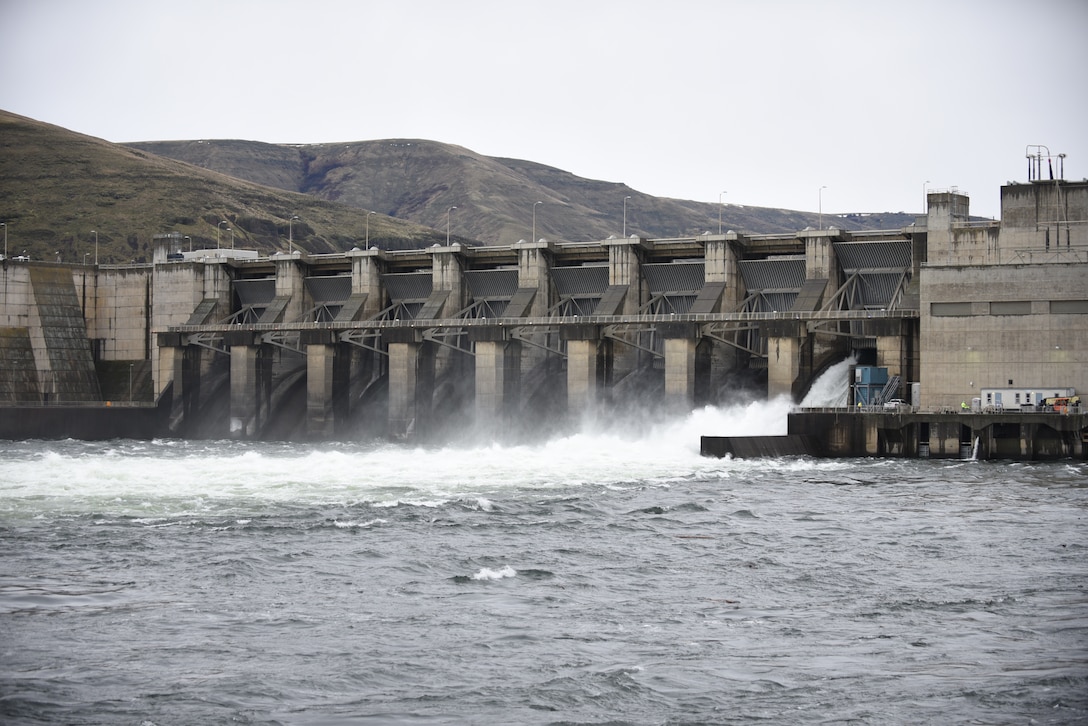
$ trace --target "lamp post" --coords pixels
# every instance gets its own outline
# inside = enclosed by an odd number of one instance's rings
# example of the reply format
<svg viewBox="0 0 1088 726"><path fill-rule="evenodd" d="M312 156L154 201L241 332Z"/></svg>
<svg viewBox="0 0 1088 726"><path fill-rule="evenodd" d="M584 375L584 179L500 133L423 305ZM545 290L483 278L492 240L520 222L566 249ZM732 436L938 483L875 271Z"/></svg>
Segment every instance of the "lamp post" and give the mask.
<svg viewBox="0 0 1088 726"><path fill-rule="evenodd" d="M94 235L95 239L95 266L97 267L99 263L98 248L98 234L96 230L92 230L92 234Z"/></svg>
<svg viewBox="0 0 1088 726"><path fill-rule="evenodd" d="M192 240L191 236L186 236L183 238L189 240L189 252L192 252Z"/></svg>
<svg viewBox="0 0 1088 726"><path fill-rule="evenodd" d="M0 223L4 230L4 259L7 259L7 226L5 221L4 223Z"/></svg>
<svg viewBox="0 0 1088 726"><path fill-rule="evenodd" d="M221 229L223 224L227 224L230 222L224 220L217 224L217 251L221 248L220 241L220 235Z"/></svg>
<svg viewBox="0 0 1088 726"><path fill-rule="evenodd" d="M231 232L231 249L233 250L235 246L234 236L234 232L233 227L227 229Z"/></svg>
<svg viewBox="0 0 1088 726"><path fill-rule="evenodd" d="M87 264L87 261L90 254L91 253L85 253L84 256L84 266L88 265Z"/></svg>
<svg viewBox="0 0 1088 726"><path fill-rule="evenodd" d="M826 185L820 187L819 191L819 195L818 228L822 231L822 191L828 187Z"/></svg>
<svg viewBox="0 0 1088 726"><path fill-rule="evenodd" d="M289 253L293 255L293 220L299 219L298 215L292 215L289 220Z"/></svg>
<svg viewBox="0 0 1088 726"><path fill-rule="evenodd" d="M631 196L625 196L623 202L623 231L622 236L626 239L626 228L627 206L627 200L631 199Z"/></svg>
<svg viewBox="0 0 1088 726"><path fill-rule="evenodd" d="M366 220L366 243L365 245L368 250L369 248L369 225L370 227L369 217L376 213L372 211L367 213Z"/></svg>
<svg viewBox="0 0 1088 726"><path fill-rule="evenodd" d="M722 233L722 215L723 203L722 198L724 194L728 193L727 191L723 191L719 193L719 229L718 234L721 235Z"/></svg>
<svg viewBox="0 0 1088 726"><path fill-rule="evenodd" d="M931 180L926 180L923 184L923 214L928 214L928 196L927 187Z"/></svg>
<svg viewBox="0 0 1088 726"><path fill-rule="evenodd" d="M530 241L536 243L536 207L542 203L542 201L537 201L533 203L533 207L532 222L533 222L532 229L532 236Z"/></svg>
<svg viewBox="0 0 1088 726"><path fill-rule="evenodd" d="M458 208L455 206L450 206L447 211L447 248L450 244L450 214L453 210Z"/></svg>

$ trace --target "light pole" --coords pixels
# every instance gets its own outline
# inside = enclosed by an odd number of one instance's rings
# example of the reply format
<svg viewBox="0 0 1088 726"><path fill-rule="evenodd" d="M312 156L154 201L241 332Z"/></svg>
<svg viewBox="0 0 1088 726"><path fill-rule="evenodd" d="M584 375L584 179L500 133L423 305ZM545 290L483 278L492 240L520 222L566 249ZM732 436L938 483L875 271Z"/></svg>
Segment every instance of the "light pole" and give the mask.
<svg viewBox="0 0 1088 726"><path fill-rule="evenodd" d="M450 206L447 211L447 248L450 244L450 214L453 210L458 208L455 206Z"/></svg>
<svg viewBox="0 0 1088 726"><path fill-rule="evenodd" d="M191 236L185 236L185 239L189 240L189 252L192 252L192 240Z"/></svg>
<svg viewBox="0 0 1088 726"><path fill-rule="evenodd" d="M365 245L368 250L369 248L369 225L370 227L369 217L376 213L372 211L367 213L366 220L366 243Z"/></svg>
<svg viewBox="0 0 1088 726"><path fill-rule="evenodd" d="M627 206L627 200L631 199L631 196L625 196L623 202L623 231L622 236L626 239L626 228Z"/></svg>
<svg viewBox="0 0 1088 726"><path fill-rule="evenodd" d="M926 180L923 184L923 214L928 214L928 196L927 187L931 180Z"/></svg>
<svg viewBox="0 0 1088 726"><path fill-rule="evenodd" d="M818 226L821 231L822 229L822 191L828 187L826 185L820 187L819 192L819 197Z"/></svg>
<svg viewBox="0 0 1088 726"><path fill-rule="evenodd" d="M95 266L97 267L99 263L98 248L98 234L96 230L92 230L92 234L94 235L95 239Z"/></svg>
<svg viewBox="0 0 1088 726"><path fill-rule="evenodd" d="M231 232L231 249L233 250L235 246L234 239L234 231L232 227L227 230Z"/></svg>
<svg viewBox="0 0 1088 726"><path fill-rule="evenodd" d="M532 220L533 224L532 229L532 236L530 241L534 243L536 242L536 207L542 203L542 201L536 201L533 205L533 209Z"/></svg>
<svg viewBox="0 0 1088 726"><path fill-rule="evenodd" d="M218 223L217 228L217 251L221 248L220 242L220 234L223 223L224 224L230 223L225 220Z"/></svg>
<svg viewBox="0 0 1088 726"><path fill-rule="evenodd" d="M90 254L91 253L85 253L84 256L84 266L88 265L87 264L87 261Z"/></svg>
<svg viewBox="0 0 1088 726"><path fill-rule="evenodd" d="M7 226L5 221L4 223L0 223L4 230L4 259L7 259Z"/></svg>
<svg viewBox="0 0 1088 726"><path fill-rule="evenodd" d="M723 191L719 193L719 229L718 234L721 235L722 233L722 215L723 203L722 198L724 194L728 193L727 191Z"/></svg>
<svg viewBox="0 0 1088 726"><path fill-rule="evenodd" d="M289 253L293 255L293 220L299 219L298 215L292 215L289 220Z"/></svg>

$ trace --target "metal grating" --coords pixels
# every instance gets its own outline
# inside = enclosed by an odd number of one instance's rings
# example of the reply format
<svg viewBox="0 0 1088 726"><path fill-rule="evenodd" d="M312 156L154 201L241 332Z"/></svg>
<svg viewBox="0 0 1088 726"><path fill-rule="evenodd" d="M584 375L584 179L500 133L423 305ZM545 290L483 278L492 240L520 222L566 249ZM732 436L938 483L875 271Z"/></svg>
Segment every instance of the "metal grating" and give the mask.
<svg viewBox="0 0 1088 726"><path fill-rule="evenodd" d="M390 273L382 275L382 281L392 301L397 302L412 301L422 303L429 299L432 289L432 272L420 272L418 273Z"/></svg>
<svg viewBox="0 0 1088 726"><path fill-rule="evenodd" d="M560 297L600 297L608 286L608 268L604 266L580 266L578 267L558 267L552 268L552 277Z"/></svg>
<svg viewBox="0 0 1088 726"><path fill-rule="evenodd" d="M797 297L797 292L764 292L757 297L753 307L752 312L768 313L777 312L785 312L791 310Z"/></svg>
<svg viewBox="0 0 1088 726"><path fill-rule="evenodd" d="M870 273L860 276L858 283L859 301L864 308L884 308L888 307L897 291L903 274L899 272L892 273Z"/></svg>
<svg viewBox="0 0 1088 726"><path fill-rule="evenodd" d="M763 260L748 260L739 262L739 268L747 290L752 293L762 290L799 290L804 284L806 277L806 265L804 256Z"/></svg>
<svg viewBox="0 0 1088 726"><path fill-rule="evenodd" d="M351 275L338 275L336 276L318 276L305 278L304 283L314 303L342 303L351 296Z"/></svg>
<svg viewBox="0 0 1088 726"><path fill-rule="evenodd" d="M242 307L266 306L274 299L276 282L274 278L264 278L262 279L238 280L233 281L233 287L239 298Z"/></svg>
<svg viewBox="0 0 1088 726"><path fill-rule="evenodd" d="M465 271L465 280L473 300L509 300L518 290L518 272L514 269L505 270Z"/></svg>
<svg viewBox="0 0 1088 726"><path fill-rule="evenodd" d="M705 277L705 263L701 262L671 263L651 263L642 265L642 271L647 283L650 295L693 294L702 289Z"/></svg>
<svg viewBox="0 0 1088 726"><path fill-rule="evenodd" d="M911 244L906 241L894 241L890 242L842 242L834 243L834 249L841 269L848 274L862 270L891 270L902 271L911 269Z"/></svg>

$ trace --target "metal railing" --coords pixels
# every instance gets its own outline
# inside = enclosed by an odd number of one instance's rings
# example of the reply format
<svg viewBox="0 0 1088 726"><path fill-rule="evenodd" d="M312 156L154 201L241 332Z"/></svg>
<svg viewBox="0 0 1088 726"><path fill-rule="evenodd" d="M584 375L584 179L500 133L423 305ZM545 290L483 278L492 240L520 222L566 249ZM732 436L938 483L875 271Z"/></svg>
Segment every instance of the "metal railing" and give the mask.
<svg viewBox="0 0 1088 726"><path fill-rule="evenodd" d="M257 323L219 323L207 325L180 325L154 329L154 333L182 333L246 331L265 332L285 330L421 329L463 327L522 327L552 325L605 325L624 324L694 323L793 321L857 321L875 319L914 319L919 317L919 310L834 310L803 312L759 312L658 314L646 315L578 315L547 317L450 318L417 320L413 319L375 319L360 321Z"/></svg>

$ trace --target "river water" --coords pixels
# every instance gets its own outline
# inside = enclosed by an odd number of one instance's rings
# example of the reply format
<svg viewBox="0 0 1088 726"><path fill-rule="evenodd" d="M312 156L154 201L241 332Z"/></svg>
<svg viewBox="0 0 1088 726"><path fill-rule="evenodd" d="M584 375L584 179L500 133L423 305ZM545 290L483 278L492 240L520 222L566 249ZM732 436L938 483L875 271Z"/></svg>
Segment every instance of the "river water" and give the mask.
<svg viewBox="0 0 1088 726"><path fill-rule="evenodd" d="M527 446L464 443L439 449L375 443L310 445L194 441L0 442L0 722L7 724L639 724L858 723L1072 724L1088 722L1088 468L1084 462L1029 463L871 459L716 460L699 456L699 436L776 433L785 425L783 403L699 411L634 433L590 428Z"/></svg>

